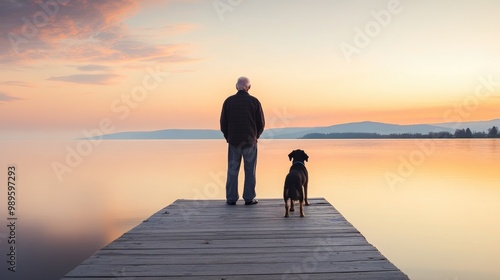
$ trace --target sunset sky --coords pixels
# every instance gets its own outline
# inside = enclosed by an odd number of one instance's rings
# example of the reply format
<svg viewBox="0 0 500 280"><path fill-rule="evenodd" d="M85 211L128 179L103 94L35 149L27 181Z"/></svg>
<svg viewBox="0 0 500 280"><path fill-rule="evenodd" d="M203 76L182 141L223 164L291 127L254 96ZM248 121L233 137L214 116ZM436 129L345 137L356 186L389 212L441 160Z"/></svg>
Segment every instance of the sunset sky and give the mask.
<svg viewBox="0 0 500 280"><path fill-rule="evenodd" d="M20 1L0 1L0 139L20 137L82 137L82 130L110 132L186 128L218 129L221 105L225 98L235 92L234 84L239 76L248 76L252 82L250 93L259 98L264 108L269 127L318 126L367 120L401 124L486 120L500 118L500 33L500 0L463 1L387 0L185 0L125 0L103 1L81 0L46 0Z"/></svg>

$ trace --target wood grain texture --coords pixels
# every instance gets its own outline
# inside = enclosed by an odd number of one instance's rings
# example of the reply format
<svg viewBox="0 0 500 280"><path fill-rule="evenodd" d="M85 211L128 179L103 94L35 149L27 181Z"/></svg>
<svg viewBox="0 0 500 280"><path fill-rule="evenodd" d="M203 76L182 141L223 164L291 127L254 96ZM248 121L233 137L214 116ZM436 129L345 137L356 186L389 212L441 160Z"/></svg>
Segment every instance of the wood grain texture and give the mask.
<svg viewBox="0 0 500 280"><path fill-rule="evenodd" d="M300 218L297 212L291 214L290 218L284 218L284 203L282 199L261 199L257 205L245 206L241 202L235 206L227 206L223 200L178 200L156 213L139 225L106 246L68 273L63 279L184 279L237 279L241 280L255 279L408 279L408 277L389 261L372 245L368 243L361 233L348 222L332 205L322 198L310 199L311 205L305 208L306 217Z"/></svg>

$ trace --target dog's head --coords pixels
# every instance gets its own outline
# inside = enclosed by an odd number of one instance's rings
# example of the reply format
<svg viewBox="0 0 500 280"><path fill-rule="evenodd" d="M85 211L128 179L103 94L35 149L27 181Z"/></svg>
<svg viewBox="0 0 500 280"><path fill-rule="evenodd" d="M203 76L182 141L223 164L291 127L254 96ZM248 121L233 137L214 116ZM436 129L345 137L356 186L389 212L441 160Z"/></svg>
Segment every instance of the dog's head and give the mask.
<svg viewBox="0 0 500 280"><path fill-rule="evenodd" d="M298 150L294 150L288 155L290 162L293 158L293 162L300 162L304 163L304 161L308 161L309 156L302 150L300 149L296 149Z"/></svg>

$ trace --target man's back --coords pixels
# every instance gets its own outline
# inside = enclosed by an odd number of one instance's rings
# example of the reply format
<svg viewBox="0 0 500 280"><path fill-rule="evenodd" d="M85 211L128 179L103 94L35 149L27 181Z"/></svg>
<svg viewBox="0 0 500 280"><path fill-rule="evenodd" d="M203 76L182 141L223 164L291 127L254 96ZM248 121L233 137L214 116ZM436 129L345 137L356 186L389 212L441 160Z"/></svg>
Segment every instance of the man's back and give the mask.
<svg viewBox="0 0 500 280"><path fill-rule="evenodd" d="M223 105L220 122L221 130L229 144L238 146L255 144L262 133L265 125L264 117L261 105L258 99L252 96L247 91L239 90L236 94L229 97L225 101Z"/></svg>

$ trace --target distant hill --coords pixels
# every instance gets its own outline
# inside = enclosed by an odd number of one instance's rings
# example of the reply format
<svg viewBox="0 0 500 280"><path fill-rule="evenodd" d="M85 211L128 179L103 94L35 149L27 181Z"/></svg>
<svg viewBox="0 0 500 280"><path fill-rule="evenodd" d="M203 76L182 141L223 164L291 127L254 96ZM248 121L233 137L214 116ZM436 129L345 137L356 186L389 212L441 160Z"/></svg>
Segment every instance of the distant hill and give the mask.
<svg viewBox="0 0 500 280"><path fill-rule="evenodd" d="M500 119L486 121L454 123L424 124L404 125L382 123L369 121L348 123L322 127L304 127L278 128L266 129L261 138L264 139L295 139L300 138L307 134L350 133L363 133L392 134L419 133L426 134L430 132L441 132L441 131L453 133L456 129L469 128L473 131L486 131L493 126L500 127ZM125 132L103 135L103 139L112 140L124 140L129 139L133 140L148 139L223 139L223 135L219 130L199 129L168 129L164 130L135 132Z"/></svg>
<svg viewBox="0 0 500 280"><path fill-rule="evenodd" d="M500 119L492 119L494 120L484 121L467 122L455 123L444 123L436 124L434 125L451 128L454 130L457 129L464 129L469 128L473 131L479 131L477 132L483 131L487 132L489 128L494 127L492 126L500 127Z"/></svg>

